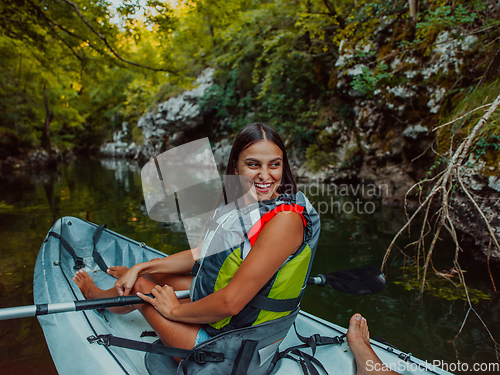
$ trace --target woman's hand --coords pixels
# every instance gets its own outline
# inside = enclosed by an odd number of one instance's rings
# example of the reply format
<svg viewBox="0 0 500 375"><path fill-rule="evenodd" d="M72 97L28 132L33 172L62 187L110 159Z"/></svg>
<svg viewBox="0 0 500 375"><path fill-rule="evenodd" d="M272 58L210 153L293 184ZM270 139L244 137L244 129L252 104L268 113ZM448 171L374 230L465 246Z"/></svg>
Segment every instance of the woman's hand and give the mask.
<svg viewBox="0 0 500 375"><path fill-rule="evenodd" d="M119 296L128 296L136 281L138 277L138 272L134 266L128 270L116 281L114 286L117 291Z"/></svg>
<svg viewBox="0 0 500 375"><path fill-rule="evenodd" d="M170 286L166 285L163 287L156 285L151 292L155 298L149 297L141 293L136 293L140 298L149 303L163 316L168 319L171 319L172 315L172 311L181 304L180 303L175 293L174 289Z"/></svg>

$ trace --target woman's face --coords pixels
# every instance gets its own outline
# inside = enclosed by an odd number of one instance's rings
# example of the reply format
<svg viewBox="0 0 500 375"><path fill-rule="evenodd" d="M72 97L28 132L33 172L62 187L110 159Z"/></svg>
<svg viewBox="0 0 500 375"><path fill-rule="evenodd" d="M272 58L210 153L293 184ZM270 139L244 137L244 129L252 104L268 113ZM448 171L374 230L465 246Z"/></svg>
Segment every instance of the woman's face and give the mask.
<svg viewBox="0 0 500 375"><path fill-rule="evenodd" d="M267 140L262 140L257 142L240 152L235 171L237 175L248 177L253 183L257 196L257 200L260 201L276 198L279 194L277 190L281 182L283 170L283 154L280 148L272 142Z"/></svg>

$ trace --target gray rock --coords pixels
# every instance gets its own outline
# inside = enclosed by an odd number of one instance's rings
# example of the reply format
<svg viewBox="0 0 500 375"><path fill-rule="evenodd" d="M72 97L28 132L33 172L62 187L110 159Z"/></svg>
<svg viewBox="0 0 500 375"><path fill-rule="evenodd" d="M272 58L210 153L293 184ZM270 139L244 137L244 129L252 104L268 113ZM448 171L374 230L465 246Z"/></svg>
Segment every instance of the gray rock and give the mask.
<svg viewBox="0 0 500 375"><path fill-rule="evenodd" d="M187 130L193 129L203 124L203 114L198 102L208 88L212 85L214 69L206 68L195 81L193 89L185 91L179 95L157 105L157 107L152 109L146 113L138 120L137 127L141 129L144 140L143 144L139 146L132 143L128 144L128 124L122 124L122 129L113 133L113 141L104 144L100 150L102 155L113 156L150 158L162 151L165 147L173 145L175 140Z"/></svg>
<svg viewBox="0 0 500 375"><path fill-rule="evenodd" d="M402 134L403 136L408 138L417 139L420 134L425 134L429 132L428 128L419 124L413 126L411 125L406 128L403 132Z"/></svg>

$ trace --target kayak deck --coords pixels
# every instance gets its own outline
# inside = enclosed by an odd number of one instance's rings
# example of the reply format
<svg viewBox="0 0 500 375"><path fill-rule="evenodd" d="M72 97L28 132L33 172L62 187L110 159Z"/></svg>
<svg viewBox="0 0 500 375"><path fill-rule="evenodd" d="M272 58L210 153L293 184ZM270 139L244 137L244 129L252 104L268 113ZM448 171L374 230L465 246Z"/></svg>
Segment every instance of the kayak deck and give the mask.
<svg viewBox="0 0 500 375"><path fill-rule="evenodd" d="M50 351L59 374L148 374L144 358L145 352L115 347L108 347L88 342L87 337L107 334L150 343L156 341L157 337L140 337L144 331L151 331L151 327L137 310L125 315L113 314L106 310L93 310L38 316ZM84 299L83 295L72 279L75 272L73 268L75 262L70 254L56 237L48 235L41 247L35 267L34 282L34 298L36 304L64 302ZM85 263L85 269L94 280L97 286L103 289L113 288L116 279L101 270L94 260L92 253L94 248L93 237L97 225L72 217L65 217L58 220L51 230L63 236ZM97 245L97 249L108 266L122 265L130 267L138 263L165 256L163 253L109 230L104 229ZM426 371L425 363L388 346L372 341L372 346L379 357L392 368L405 375L422 374L450 374L434 366ZM315 356L323 365L329 374L355 375L356 369L353 357L346 342L339 345L327 345L318 347ZM347 329L301 311L296 320L296 329L301 336L308 336L318 333L324 336L338 336L345 333ZM300 364L287 359L280 360L271 374L301 374ZM162 358L157 355L149 355L149 360L162 362L163 374L176 374L176 363L170 357ZM292 327L280 346L281 350L301 343ZM303 350L311 354L310 348Z"/></svg>

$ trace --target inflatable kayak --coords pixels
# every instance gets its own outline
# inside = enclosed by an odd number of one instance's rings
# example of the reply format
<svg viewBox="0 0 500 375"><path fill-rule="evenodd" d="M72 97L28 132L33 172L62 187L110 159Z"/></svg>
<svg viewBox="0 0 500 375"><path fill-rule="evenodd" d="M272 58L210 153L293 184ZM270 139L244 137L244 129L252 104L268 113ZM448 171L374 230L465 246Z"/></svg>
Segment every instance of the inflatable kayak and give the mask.
<svg viewBox="0 0 500 375"><path fill-rule="evenodd" d="M151 344L158 339L150 334L151 328L139 312L135 311L125 315L117 315L102 309L95 309L38 316L52 357L59 374L145 374L177 374L177 363L170 357L114 346L99 345L92 338L110 334L114 336ZM72 279L76 265L85 269L100 288L107 289L113 287L115 279L102 270L106 265L123 265L127 267L166 255L142 243L137 242L103 227L75 217L63 217L56 222L43 242L36 261L34 277L34 304L47 304L84 300L82 293ZM339 338L339 343L317 347L314 357L319 360L330 375L338 374L347 375L356 374L356 367L347 343L342 339L347 329L301 311L296 318L296 330L291 329L279 346L280 351L302 343L297 335L309 337L314 334ZM388 345L372 341L372 345L376 353L387 366L403 374L451 374L426 362L413 357ZM301 374L302 370L299 364L289 359L281 359L271 374Z"/></svg>

